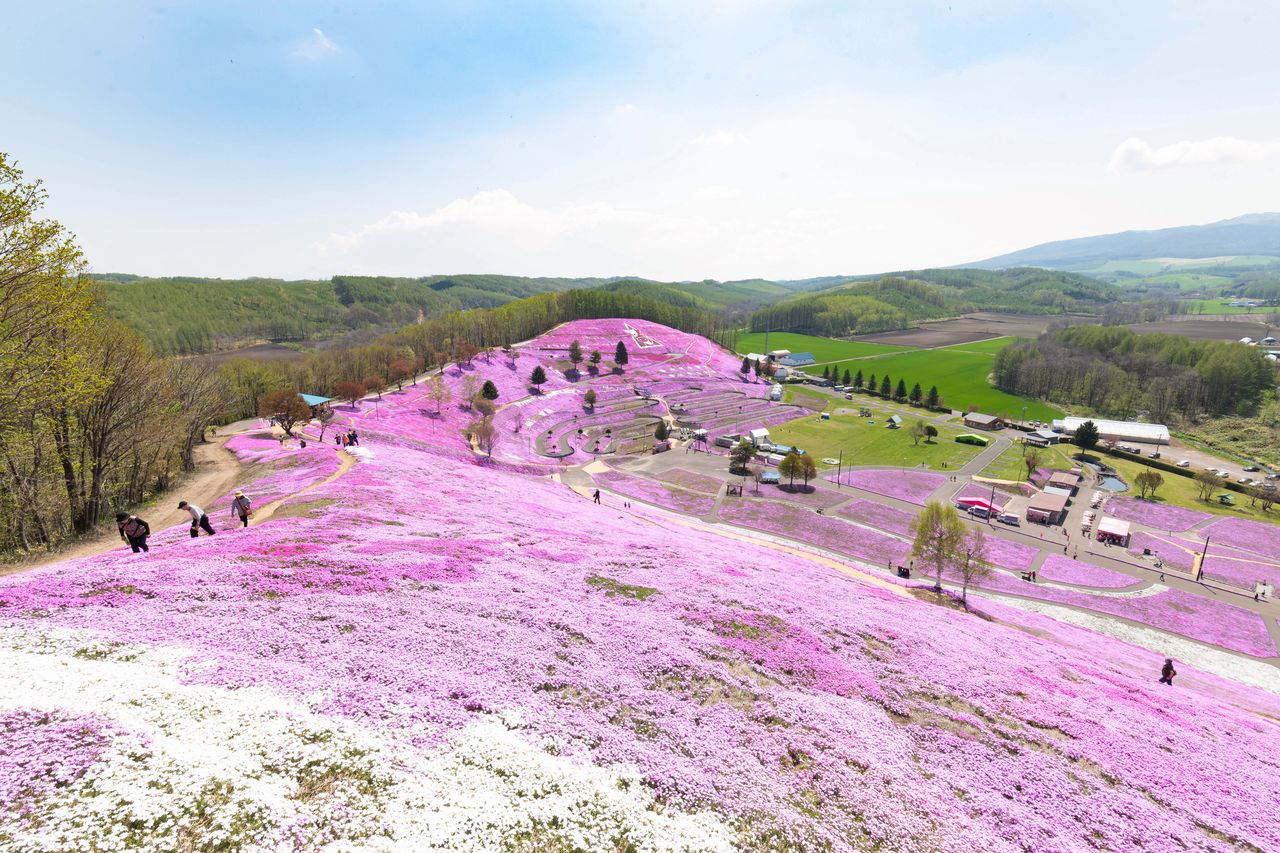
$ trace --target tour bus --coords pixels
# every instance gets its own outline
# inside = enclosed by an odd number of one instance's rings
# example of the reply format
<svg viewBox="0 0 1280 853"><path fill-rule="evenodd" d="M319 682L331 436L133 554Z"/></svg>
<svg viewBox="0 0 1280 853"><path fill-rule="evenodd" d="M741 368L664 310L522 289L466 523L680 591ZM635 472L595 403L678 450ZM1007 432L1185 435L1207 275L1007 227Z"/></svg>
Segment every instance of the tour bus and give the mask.
<svg viewBox="0 0 1280 853"><path fill-rule="evenodd" d="M955 442L985 447L989 445L990 441L989 437L972 434L962 434L955 437Z"/></svg>

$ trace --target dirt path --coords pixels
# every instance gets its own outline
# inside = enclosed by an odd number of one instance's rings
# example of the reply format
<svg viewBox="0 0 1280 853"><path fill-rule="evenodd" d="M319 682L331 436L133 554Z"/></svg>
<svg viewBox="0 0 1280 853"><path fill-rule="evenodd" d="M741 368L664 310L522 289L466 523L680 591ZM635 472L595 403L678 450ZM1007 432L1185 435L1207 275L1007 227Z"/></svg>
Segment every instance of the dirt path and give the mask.
<svg viewBox="0 0 1280 853"><path fill-rule="evenodd" d="M261 509L255 510L251 518L251 525L256 526L269 519L285 502L331 483L338 479L351 469L356 462L356 458L345 451L339 451L338 455L340 463L339 468L331 475L296 492L285 496L265 505Z"/></svg>

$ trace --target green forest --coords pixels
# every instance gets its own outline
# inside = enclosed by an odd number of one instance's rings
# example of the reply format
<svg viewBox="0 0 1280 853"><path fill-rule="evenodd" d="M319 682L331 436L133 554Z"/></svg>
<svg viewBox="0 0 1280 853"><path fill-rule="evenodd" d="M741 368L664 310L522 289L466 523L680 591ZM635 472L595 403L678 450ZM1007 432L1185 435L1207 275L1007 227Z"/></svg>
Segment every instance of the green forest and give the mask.
<svg viewBox="0 0 1280 853"><path fill-rule="evenodd" d="M750 331L791 331L830 337L840 337L905 328L915 321L947 317L983 310L1038 314L1097 313L1120 298L1114 288L1077 274L1037 269L1017 269L997 271L963 269L959 270L921 270L847 282L812 293L796 296L755 312L750 319Z"/></svg>
<svg viewBox="0 0 1280 853"><path fill-rule="evenodd" d="M1245 415L1255 412L1267 391L1275 385L1275 369L1259 349L1236 343L1201 341L1161 333L1139 334L1129 329L1089 325L1055 331L1035 341L1016 343L997 353L992 374L998 388L1017 394L1083 407L1101 414L1128 418L1144 411L1154 421L1166 422L1175 414L1193 420L1200 416Z"/></svg>

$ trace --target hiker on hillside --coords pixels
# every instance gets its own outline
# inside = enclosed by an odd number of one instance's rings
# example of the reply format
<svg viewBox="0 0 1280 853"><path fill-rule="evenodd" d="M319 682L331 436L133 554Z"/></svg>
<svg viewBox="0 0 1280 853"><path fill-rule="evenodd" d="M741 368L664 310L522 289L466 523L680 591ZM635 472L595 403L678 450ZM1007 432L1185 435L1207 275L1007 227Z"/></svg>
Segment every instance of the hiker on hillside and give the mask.
<svg viewBox="0 0 1280 853"><path fill-rule="evenodd" d="M358 433L353 429L349 431L349 444L352 446L359 446Z"/></svg>
<svg viewBox="0 0 1280 853"><path fill-rule="evenodd" d="M151 532L148 523L137 516L122 512L117 512L116 518L121 539L129 544L134 553L149 551L147 540Z"/></svg>
<svg viewBox="0 0 1280 853"><path fill-rule="evenodd" d="M1167 657L1161 670L1161 674L1160 683L1172 686L1174 677L1178 674L1173 665L1173 660Z"/></svg>
<svg viewBox="0 0 1280 853"><path fill-rule="evenodd" d="M231 507L233 515L239 518L243 527L249 527L249 517L252 513L251 501L248 497L244 495L243 491L237 490L234 497Z"/></svg>
<svg viewBox="0 0 1280 853"><path fill-rule="evenodd" d="M596 505L601 503L601 494L598 489L593 492L593 501Z"/></svg>
<svg viewBox="0 0 1280 853"><path fill-rule="evenodd" d="M190 529L190 534L191 538L198 538L200 529L202 529L209 535L214 535L216 532L212 527L208 517L202 508L188 503L184 500L179 503L178 508L186 510L192 517L192 523Z"/></svg>

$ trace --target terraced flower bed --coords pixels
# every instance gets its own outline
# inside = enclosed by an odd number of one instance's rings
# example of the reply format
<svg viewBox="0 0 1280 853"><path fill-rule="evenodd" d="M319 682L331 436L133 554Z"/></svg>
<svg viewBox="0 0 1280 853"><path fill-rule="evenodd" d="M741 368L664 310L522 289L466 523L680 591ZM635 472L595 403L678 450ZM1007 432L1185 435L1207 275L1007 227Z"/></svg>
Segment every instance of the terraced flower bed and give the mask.
<svg viewBox="0 0 1280 853"><path fill-rule="evenodd" d="M1143 583L1141 579L1123 573L1059 555L1054 554L1048 556L1038 570L1038 576L1045 580L1076 585L1107 589L1118 589Z"/></svg>
<svg viewBox="0 0 1280 853"><path fill-rule="evenodd" d="M904 536L911 536L910 525L915 516L911 513L866 499L861 498L836 510L839 514L871 527Z"/></svg>
<svg viewBox="0 0 1280 853"><path fill-rule="evenodd" d="M847 523L835 516L819 515L811 511L775 501L726 498L719 510L719 517L725 521L754 529L785 536L877 565L886 565L890 562L905 564L909 558L910 545L901 540Z"/></svg>
<svg viewBox="0 0 1280 853"><path fill-rule="evenodd" d="M946 476L921 471L897 469L856 469L841 473L839 480L841 484L921 505L925 503L931 494L946 482ZM835 475L828 475L827 479L836 480Z"/></svg>
<svg viewBox="0 0 1280 853"><path fill-rule="evenodd" d="M1280 563L1268 561L1253 552L1225 546L1211 540L1203 566L1206 577L1250 591L1260 579L1280 587ZM1189 572L1194 564L1194 556L1203 552L1205 543L1168 534L1156 534L1139 531L1132 534L1129 549L1135 556L1147 548L1166 564Z"/></svg>
<svg viewBox="0 0 1280 853"><path fill-rule="evenodd" d="M1109 515L1157 529L1178 532L1188 530L1196 524L1212 518L1212 514L1134 497L1112 497L1105 503L1105 512Z"/></svg>
<svg viewBox="0 0 1280 853"><path fill-rule="evenodd" d="M1206 538L1229 545L1234 548L1250 551L1280 561L1280 526L1261 523L1243 519L1225 518L1214 522L1197 531L1197 535L1202 539Z"/></svg>
<svg viewBox="0 0 1280 853"><path fill-rule="evenodd" d="M592 474L594 480L603 487L635 499L695 516L703 516L711 512L714 507L715 500L713 495L695 492L676 486L614 470Z"/></svg>
<svg viewBox="0 0 1280 853"><path fill-rule="evenodd" d="M665 482L697 492L708 494L716 494L723 484L722 480L711 476L679 468L673 468L657 475L657 478Z"/></svg>

